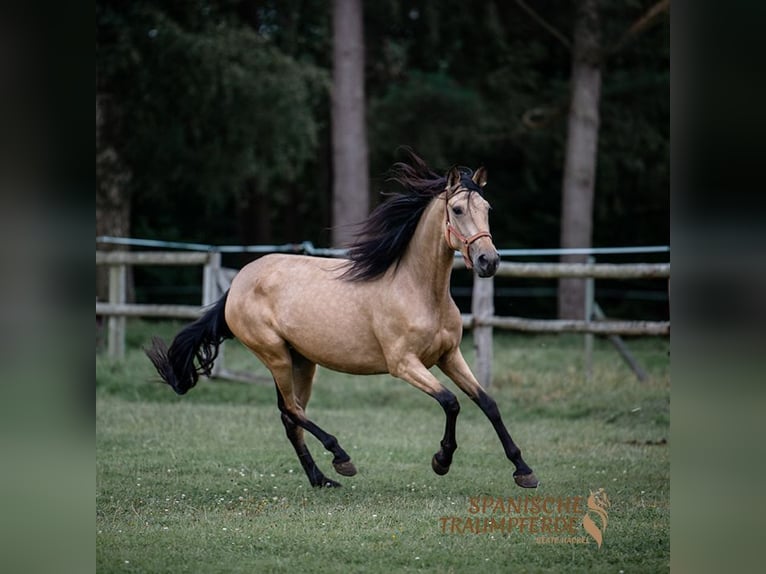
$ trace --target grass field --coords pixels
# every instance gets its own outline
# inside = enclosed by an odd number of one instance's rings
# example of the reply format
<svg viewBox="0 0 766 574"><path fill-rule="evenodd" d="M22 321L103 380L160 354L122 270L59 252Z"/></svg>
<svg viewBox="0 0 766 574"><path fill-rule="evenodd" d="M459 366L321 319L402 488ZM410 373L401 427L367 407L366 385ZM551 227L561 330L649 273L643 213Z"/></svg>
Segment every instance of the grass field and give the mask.
<svg viewBox="0 0 766 574"><path fill-rule="evenodd" d="M280 423L273 385L203 380L183 398L153 381L157 378L140 349L154 333L170 338L178 324L129 322L128 357L118 364L96 356L97 468L96 552L98 572L340 572L660 572L669 570L669 429L670 387L668 341L659 339L628 340L628 345L652 377L648 383L639 383L606 341L596 340L592 382L581 375L582 337L495 334L493 394L510 431L542 483L537 490L518 489L493 429L478 409L457 390L463 408L458 421L458 449L449 475L434 475L429 464L443 433L444 415L436 402L402 382L387 376L353 377L319 369L309 414L322 427L336 435L360 471L351 479L333 474L329 456L314 438L306 439L323 472L345 485L339 489L311 490ZM532 519L546 517L529 509L514 515L502 512L508 498L543 497L566 505L546 516L576 521L575 534L528 532ZM600 549L580 525L586 496L603 487L611 503ZM234 342L225 348L228 367L266 373L256 360ZM527 518L525 531L484 530L488 519ZM484 497L504 506L477 512L471 500ZM576 497L582 497L580 510L566 514ZM471 343L469 335L462 345L470 363Z"/></svg>

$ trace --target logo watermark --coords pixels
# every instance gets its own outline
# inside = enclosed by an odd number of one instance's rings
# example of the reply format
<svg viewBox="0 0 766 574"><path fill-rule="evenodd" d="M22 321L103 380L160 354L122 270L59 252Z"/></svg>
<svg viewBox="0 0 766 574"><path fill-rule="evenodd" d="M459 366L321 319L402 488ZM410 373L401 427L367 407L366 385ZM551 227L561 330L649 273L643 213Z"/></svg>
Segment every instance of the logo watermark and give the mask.
<svg viewBox="0 0 766 574"><path fill-rule="evenodd" d="M597 543L600 549L603 539L603 535L606 529L608 521L608 514L607 510L611 505L607 495L603 488L599 488L596 492L590 492L587 501L588 513L586 513L582 520L583 527L586 531ZM589 513L593 513L600 520L600 528L591 517Z"/></svg>
<svg viewBox="0 0 766 574"><path fill-rule="evenodd" d="M535 542L542 544L589 544L592 538L601 547L608 520L609 498L602 487L595 492L590 492L588 496L556 497L529 496L505 497L477 496L468 498L467 516L443 516L439 518L439 529L444 534L470 535L519 533L535 535Z"/></svg>

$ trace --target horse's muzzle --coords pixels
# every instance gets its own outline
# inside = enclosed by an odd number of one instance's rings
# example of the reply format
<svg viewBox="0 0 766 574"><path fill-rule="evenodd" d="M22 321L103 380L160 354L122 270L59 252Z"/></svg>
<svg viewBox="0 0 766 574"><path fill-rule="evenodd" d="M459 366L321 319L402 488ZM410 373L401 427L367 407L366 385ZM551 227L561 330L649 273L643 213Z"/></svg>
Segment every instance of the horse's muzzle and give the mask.
<svg viewBox="0 0 766 574"><path fill-rule="evenodd" d="M494 254L490 255L483 253L478 254L474 262L474 267L478 275L483 278L494 276L499 266L500 258L496 251Z"/></svg>

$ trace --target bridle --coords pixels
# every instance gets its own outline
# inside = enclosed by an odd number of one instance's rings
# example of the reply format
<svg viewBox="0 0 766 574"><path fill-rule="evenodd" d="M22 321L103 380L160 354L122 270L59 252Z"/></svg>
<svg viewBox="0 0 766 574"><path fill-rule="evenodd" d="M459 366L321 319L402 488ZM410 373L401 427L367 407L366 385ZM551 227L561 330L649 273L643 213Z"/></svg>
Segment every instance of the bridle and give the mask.
<svg viewBox="0 0 766 574"><path fill-rule="evenodd" d="M466 237L452 225L450 218L448 196L445 196L445 212L446 218L445 237L448 245L451 249L460 251L462 255L467 269L470 270L474 267L469 254L469 248L474 242L483 237L488 237L492 239L491 234L487 231L480 231L470 237ZM455 248L452 244L451 237L454 235L460 242L459 248ZM457 193L462 191L467 192L471 190L465 189L460 189L452 194Z"/></svg>

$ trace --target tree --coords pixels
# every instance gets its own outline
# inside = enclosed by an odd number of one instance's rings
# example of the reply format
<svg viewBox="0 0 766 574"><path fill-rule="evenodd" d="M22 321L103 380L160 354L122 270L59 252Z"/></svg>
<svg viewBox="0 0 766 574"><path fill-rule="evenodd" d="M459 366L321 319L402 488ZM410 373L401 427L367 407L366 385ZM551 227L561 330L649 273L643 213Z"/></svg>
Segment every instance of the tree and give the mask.
<svg viewBox="0 0 766 574"><path fill-rule="evenodd" d="M335 0L333 4L333 56L332 119L333 191L333 246L346 245L352 237L354 230L351 226L362 221L369 212L368 153L365 116L364 63L364 42L361 0Z"/></svg>
<svg viewBox="0 0 766 574"><path fill-rule="evenodd" d="M288 204L291 185L303 175L305 166L314 160L319 143L320 118L328 114L320 108L330 85L326 72L310 62L290 56L274 45L266 25L261 30L227 10L233 6L201 4L180 7L168 1L123 3L112 0L101 0L97 5L97 49L98 91L110 94L112 107L120 111L121 134L113 139L116 154L133 175L128 185L135 209L130 231L138 235L157 234L160 238L215 242L214 235L236 241L236 220L242 220L240 238L247 239L260 221L268 221L273 207ZM247 209L254 204L267 207L252 218ZM269 202L259 200L267 193ZM271 238L260 234L261 242Z"/></svg>
<svg viewBox="0 0 766 574"><path fill-rule="evenodd" d="M113 143L117 115L111 98L103 93L96 95L96 236L130 236L131 200L129 186L131 174ZM103 267L96 267L96 297L103 301L108 298L108 282L107 269ZM103 245L101 249L109 249L109 245Z"/></svg>
<svg viewBox="0 0 766 574"><path fill-rule="evenodd" d="M599 130L599 106L601 91L601 63L599 6L598 0L584 0L576 5L572 57L571 100L569 112L562 191L560 244L562 248L583 248L592 246L593 210ZM560 279L559 283L558 300L558 314L561 319L583 319L585 314L585 279ZM585 255L565 255L561 257L562 262L580 262L585 260Z"/></svg>

